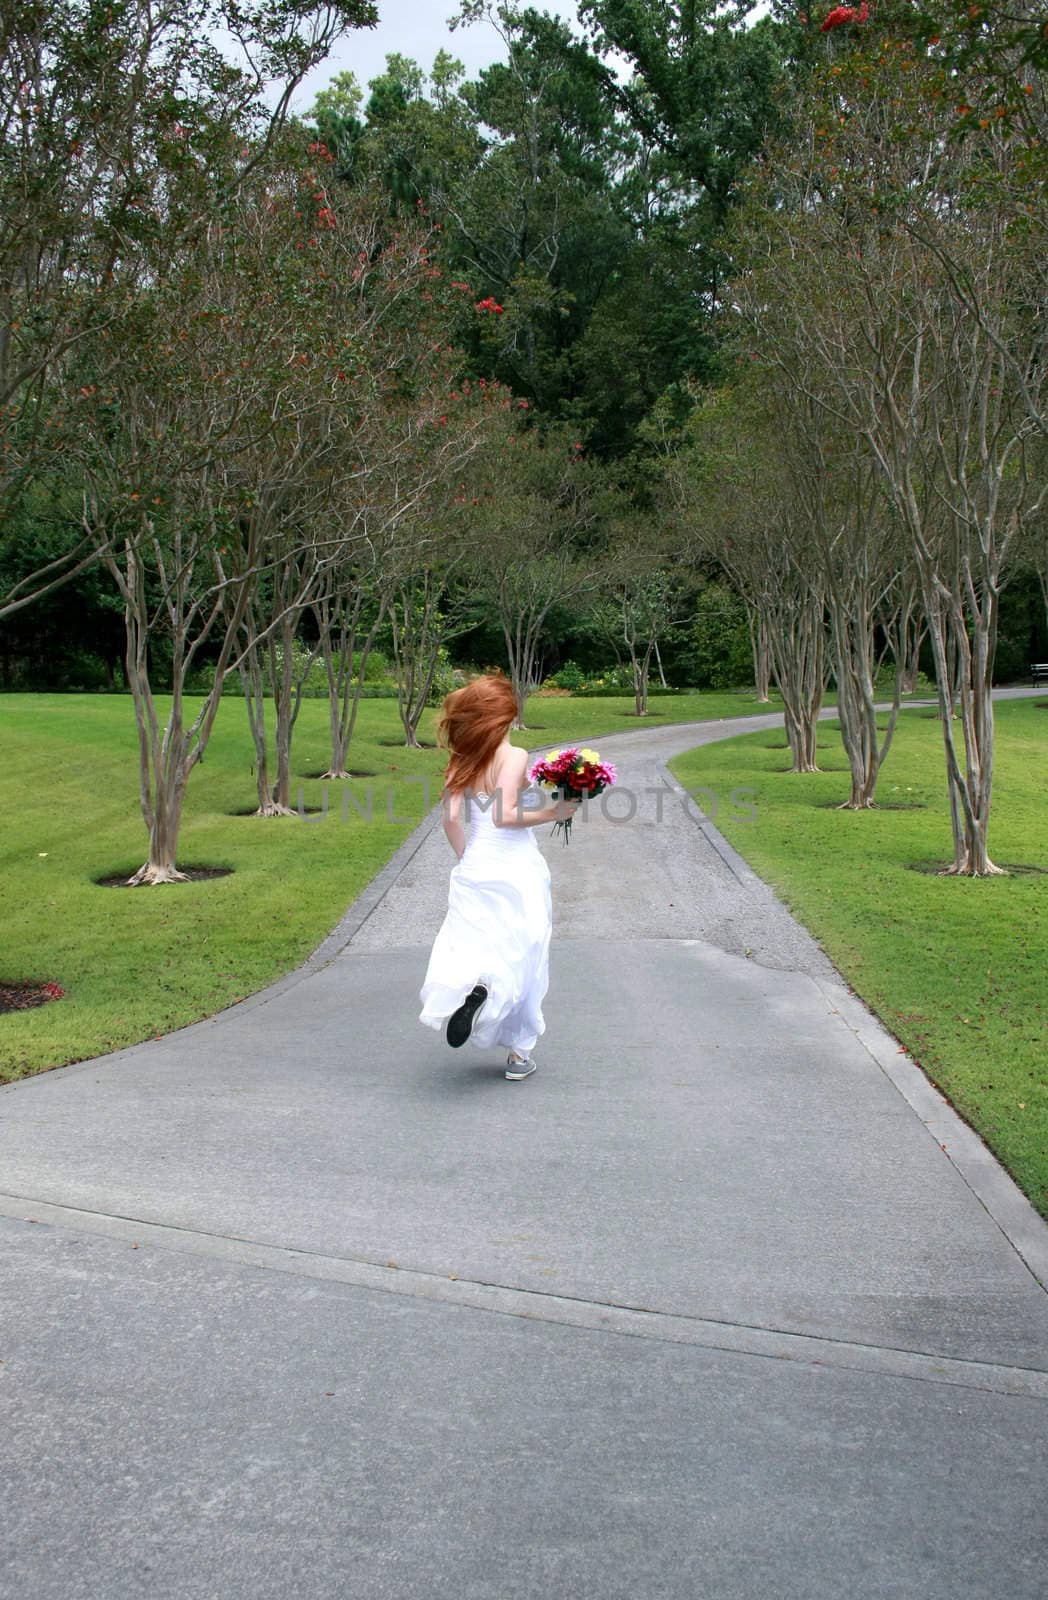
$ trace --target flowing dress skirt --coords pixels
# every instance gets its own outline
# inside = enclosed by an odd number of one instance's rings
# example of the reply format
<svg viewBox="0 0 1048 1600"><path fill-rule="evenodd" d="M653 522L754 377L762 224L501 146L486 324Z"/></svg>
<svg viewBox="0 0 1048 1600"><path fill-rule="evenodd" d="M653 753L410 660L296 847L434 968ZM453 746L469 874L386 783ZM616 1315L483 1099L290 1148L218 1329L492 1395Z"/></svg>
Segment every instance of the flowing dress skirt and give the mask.
<svg viewBox="0 0 1048 1600"><path fill-rule="evenodd" d="M421 994L421 1022L439 1031L477 983L485 984L489 997L475 1019L470 1041L480 1048L506 1047L528 1054L545 1028L541 1005L547 991L551 916L550 875L532 829L496 828L488 811L472 805L465 853L451 872L447 913L433 946Z"/></svg>

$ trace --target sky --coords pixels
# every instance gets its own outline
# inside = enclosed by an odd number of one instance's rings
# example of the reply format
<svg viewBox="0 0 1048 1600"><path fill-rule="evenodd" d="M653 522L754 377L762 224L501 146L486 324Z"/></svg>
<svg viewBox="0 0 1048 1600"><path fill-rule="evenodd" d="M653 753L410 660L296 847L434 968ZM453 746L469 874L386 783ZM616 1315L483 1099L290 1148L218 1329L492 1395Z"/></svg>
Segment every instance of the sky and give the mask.
<svg viewBox="0 0 1048 1600"><path fill-rule="evenodd" d="M339 43L321 67L308 76L295 97L294 108L301 115L309 110L317 93L340 71L351 70L363 86L383 71L387 54L400 53L413 59L428 71L441 47L463 62L470 77L506 54L494 29L486 22L450 31L446 21L456 10L455 0L378 0L379 22L375 28L354 30ZM576 14L576 0L542 0L538 8L573 20Z"/></svg>

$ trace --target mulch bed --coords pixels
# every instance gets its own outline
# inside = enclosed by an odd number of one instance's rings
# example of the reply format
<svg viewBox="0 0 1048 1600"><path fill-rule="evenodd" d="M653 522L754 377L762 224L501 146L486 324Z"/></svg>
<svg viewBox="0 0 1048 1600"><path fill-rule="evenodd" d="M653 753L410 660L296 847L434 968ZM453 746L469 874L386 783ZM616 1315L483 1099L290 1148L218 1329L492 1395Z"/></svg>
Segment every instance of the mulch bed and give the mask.
<svg viewBox="0 0 1048 1600"><path fill-rule="evenodd" d="M925 875L946 876L962 878L968 875L947 873L948 862L944 861L934 862L925 861L906 864L908 869ZM995 865L1003 868L1006 873L1013 876L1047 875L1046 870L1038 865L995 861ZM993 878L980 879L982 882L1000 881Z"/></svg>
<svg viewBox="0 0 1048 1600"><path fill-rule="evenodd" d="M64 990L57 983L41 980L0 980L0 1014L31 1009L64 997Z"/></svg>
<svg viewBox="0 0 1048 1600"><path fill-rule="evenodd" d="M260 816L257 806L253 807L241 808L226 813L226 815L237 817L253 817L262 820L271 820ZM312 805L300 807L296 804L291 807L293 816L320 814L324 808Z"/></svg>
<svg viewBox="0 0 1048 1600"><path fill-rule="evenodd" d="M189 881L201 881L231 875L234 869L226 867L186 866L182 865L179 869ZM94 880L96 884L103 887L126 888L130 887L147 888L155 886L146 884L130 885L128 881L138 867L132 867L125 872Z"/></svg>
<svg viewBox="0 0 1048 1600"><path fill-rule="evenodd" d="M325 780L335 782L344 780L328 778L326 769L317 769L299 774L305 780ZM346 774L350 778L364 778L377 776L377 771L370 769L349 769Z"/></svg>

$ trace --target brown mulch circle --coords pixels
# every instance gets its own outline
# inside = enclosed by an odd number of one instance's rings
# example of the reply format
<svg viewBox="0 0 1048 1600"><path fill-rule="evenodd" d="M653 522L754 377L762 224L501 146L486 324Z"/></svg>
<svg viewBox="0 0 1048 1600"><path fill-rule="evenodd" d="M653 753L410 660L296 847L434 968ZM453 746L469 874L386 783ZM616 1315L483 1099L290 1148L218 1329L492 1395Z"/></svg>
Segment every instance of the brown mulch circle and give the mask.
<svg viewBox="0 0 1048 1600"><path fill-rule="evenodd" d="M325 780L331 782L344 781L343 778L333 779L328 777L326 769L316 769L298 775L305 780ZM364 778L377 776L377 772L372 769L348 769L346 776L350 778Z"/></svg>
<svg viewBox="0 0 1048 1600"><path fill-rule="evenodd" d="M0 980L0 1014L24 1011L41 1006L64 997L64 990L56 983L46 980Z"/></svg>
<svg viewBox="0 0 1048 1600"><path fill-rule="evenodd" d="M946 873L949 863L945 861L932 862L922 861L907 864L907 869L924 875L965 878L969 875ZM996 862L997 866L1002 867L1007 874L1014 876L1048 875L1048 870L1039 866L1031 864ZM984 882L997 881L993 878L979 879Z"/></svg>
<svg viewBox="0 0 1048 1600"><path fill-rule="evenodd" d="M181 865L179 869L188 881L202 881L232 875L234 869L227 867L189 866ZM127 880L139 869L133 866L125 872L93 880L98 886L118 888L149 888L155 885L141 884L132 886Z"/></svg>

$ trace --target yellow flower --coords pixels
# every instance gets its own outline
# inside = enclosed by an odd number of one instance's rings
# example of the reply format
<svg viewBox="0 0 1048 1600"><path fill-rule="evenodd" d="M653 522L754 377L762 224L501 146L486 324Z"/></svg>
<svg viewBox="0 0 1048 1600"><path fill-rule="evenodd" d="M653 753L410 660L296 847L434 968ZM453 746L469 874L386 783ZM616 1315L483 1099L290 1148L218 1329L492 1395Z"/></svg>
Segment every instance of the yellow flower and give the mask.
<svg viewBox="0 0 1048 1600"><path fill-rule="evenodd" d="M555 761L561 756L561 750L553 750L548 753L545 759L550 762Z"/></svg>
<svg viewBox="0 0 1048 1600"><path fill-rule="evenodd" d="M597 751L589 748L584 748L580 750L580 755L583 760L594 764L599 761L599 755Z"/></svg>

